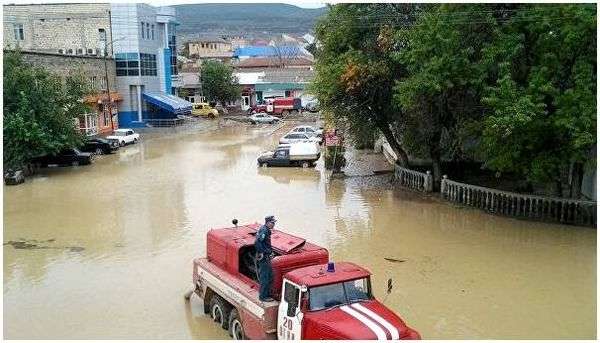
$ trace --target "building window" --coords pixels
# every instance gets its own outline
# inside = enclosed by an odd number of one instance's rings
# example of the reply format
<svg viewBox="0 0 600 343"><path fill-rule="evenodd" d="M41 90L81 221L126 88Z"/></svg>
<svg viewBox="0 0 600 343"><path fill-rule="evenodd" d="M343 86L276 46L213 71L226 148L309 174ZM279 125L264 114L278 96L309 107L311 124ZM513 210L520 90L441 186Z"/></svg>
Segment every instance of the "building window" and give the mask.
<svg viewBox="0 0 600 343"><path fill-rule="evenodd" d="M147 38L145 36L145 23L143 22L141 22L141 35L142 39L143 39Z"/></svg>
<svg viewBox="0 0 600 343"><path fill-rule="evenodd" d="M171 51L171 75L176 75L178 74L177 65L177 59L176 38L176 34L175 25L171 24L167 24L169 25L168 30L169 35L168 40L168 44Z"/></svg>
<svg viewBox="0 0 600 343"><path fill-rule="evenodd" d="M148 54L142 53L140 55L141 61L140 59L141 65L141 75L144 76L156 76L157 74L157 70L156 55L152 54Z"/></svg>
<svg viewBox="0 0 600 343"><path fill-rule="evenodd" d="M115 54L116 66L116 76L139 76L139 53L119 53Z"/></svg>
<svg viewBox="0 0 600 343"><path fill-rule="evenodd" d="M23 24L13 24L13 25L15 40L19 41L23 41L24 39L24 29Z"/></svg>
<svg viewBox="0 0 600 343"><path fill-rule="evenodd" d="M106 42L107 38L105 29L102 29L102 28L98 30L99 34L99 40L102 42Z"/></svg>
<svg viewBox="0 0 600 343"><path fill-rule="evenodd" d="M146 39L150 39L150 24L148 23L146 23Z"/></svg>
<svg viewBox="0 0 600 343"><path fill-rule="evenodd" d="M151 39L154 40L155 38L155 26L153 23L151 26Z"/></svg>

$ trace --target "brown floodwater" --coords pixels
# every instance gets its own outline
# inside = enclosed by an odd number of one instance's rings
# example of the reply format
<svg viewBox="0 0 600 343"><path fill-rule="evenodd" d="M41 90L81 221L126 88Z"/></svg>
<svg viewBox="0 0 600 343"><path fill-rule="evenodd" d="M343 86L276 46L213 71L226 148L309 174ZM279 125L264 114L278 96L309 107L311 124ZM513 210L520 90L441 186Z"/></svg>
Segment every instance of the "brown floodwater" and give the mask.
<svg viewBox="0 0 600 343"><path fill-rule="evenodd" d="M10 339L114 339L118 338L171 339L229 339L228 335L203 314L197 297L188 306L182 297L191 285L191 259L204 255L206 230L229 225L233 217L242 223L260 221L269 213L278 217L277 227L327 247L334 261L351 260L373 271L374 293L426 338L483 338L596 339L596 229L523 221L489 215L476 210L461 208L408 192L391 189L389 175L330 179L320 161L315 169L287 168L256 168L256 155L274 145L282 130L241 125L203 133L163 131L142 135L142 143L124 148L114 155L104 156L91 166L47 169L18 187L4 187L4 318L4 337ZM377 155L351 152L359 162L377 159ZM386 279L394 278L394 292L385 297ZM361 175L360 166L353 174ZM395 263L386 259L406 260Z"/></svg>

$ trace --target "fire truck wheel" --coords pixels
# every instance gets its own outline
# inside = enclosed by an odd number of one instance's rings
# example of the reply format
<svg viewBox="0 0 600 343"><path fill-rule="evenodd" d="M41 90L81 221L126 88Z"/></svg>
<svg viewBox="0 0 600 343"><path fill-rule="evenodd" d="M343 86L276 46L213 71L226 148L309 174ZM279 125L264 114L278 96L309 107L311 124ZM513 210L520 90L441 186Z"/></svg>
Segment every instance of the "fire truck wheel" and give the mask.
<svg viewBox="0 0 600 343"><path fill-rule="evenodd" d="M220 325L221 328L227 330L229 326L229 322L227 319L231 310L231 306L224 300L220 296L214 295L212 298L209 305L211 318Z"/></svg>
<svg viewBox="0 0 600 343"><path fill-rule="evenodd" d="M246 339L240 317L238 311L234 308L231 312L229 322L229 333L231 337L236 340L244 340Z"/></svg>

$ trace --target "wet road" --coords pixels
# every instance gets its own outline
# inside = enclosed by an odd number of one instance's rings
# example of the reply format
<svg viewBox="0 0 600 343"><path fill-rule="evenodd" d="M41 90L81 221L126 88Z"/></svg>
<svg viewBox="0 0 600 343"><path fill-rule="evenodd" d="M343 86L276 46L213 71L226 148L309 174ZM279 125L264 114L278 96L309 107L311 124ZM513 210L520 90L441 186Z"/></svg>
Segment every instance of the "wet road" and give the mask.
<svg viewBox="0 0 600 343"><path fill-rule="evenodd" d="M182 297L191 284L191 259L205 254L205 234L208 228L226 226L235 216L241 223L260 221L267 213L278 216L278 228L300 235L328 248L333 260L352 260L372 270L375 294L426 338L561 338L594 339L596 335L596 230L530 222L492 216L474 210L464 209L390 188L387 176L328 180L320 161L316 169L256 168L256 155L274 145L282 129L271 136L272 127L241 126L203 133L146 134L140 144L123 148L116 155L104 156L92 166L49 169L19 187L4 187L4 336L9 339L66 338L95 339L135 338L156 339L226 339L230 337L203 314L197 297L187 306ZM394 278L394 292L385 298L386 278ZM406 262L389 262L385 258L402 259Z"/></svg>

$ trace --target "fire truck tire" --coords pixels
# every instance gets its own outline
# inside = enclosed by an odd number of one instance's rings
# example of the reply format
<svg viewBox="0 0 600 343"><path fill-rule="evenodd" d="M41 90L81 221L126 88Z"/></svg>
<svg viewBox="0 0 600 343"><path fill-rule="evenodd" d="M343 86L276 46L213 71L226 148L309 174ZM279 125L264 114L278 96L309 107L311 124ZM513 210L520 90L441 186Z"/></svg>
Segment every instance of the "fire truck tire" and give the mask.
<svg viewBox="0 0 600 343"><path fill-rule="evenodd" d="M246 338L238 311L234 308L231 312L229 319L229 333L231 337L236 340L245 340Z"/></svg>
<svg viewBox="0 0 600 343"><path fill-rule="evenodd" d="M283 118L284 117L287 117L289 115L289 111L288 110L284 110L282 113Z"/></svg>
<svg viewBox="0 0 600 343"><path fill-rule="evenodd" d="M226 330L229 328L229 323L228 319L230 316L231 306L223 299L219 295L214 295L211 300L209 305L211 318L220 325L220 327Z"/></svg>
<svg viewBox="0 0 600 343"><path fill-rule="evenodd" d="M298 113L298 110L292 110L291 113L291 115L298 115L299 111Z"/></svg>

